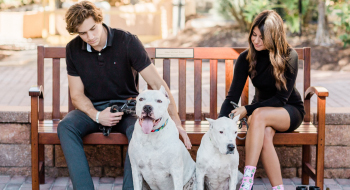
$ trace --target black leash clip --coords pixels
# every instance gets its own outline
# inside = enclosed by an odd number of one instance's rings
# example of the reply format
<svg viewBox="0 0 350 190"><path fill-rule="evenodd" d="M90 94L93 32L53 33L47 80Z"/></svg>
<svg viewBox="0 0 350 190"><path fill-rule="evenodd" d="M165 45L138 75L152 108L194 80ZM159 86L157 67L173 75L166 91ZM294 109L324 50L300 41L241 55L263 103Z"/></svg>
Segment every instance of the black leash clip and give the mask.
<svg viewBox="0 0 350 190"><path fill-rule="evenodd" d="M246 136L242 138L238 136L236 137L240 140L245 140L247 135L247 132L249 128L247 120L244 116L242 119L241 118L238 126L239 129L242 129L243 125L243 121L245 123L247 127ZM238 108L239 107L235 102L231 101L229 102L233 105L234 109ZM234 117L234 113L230 113L229 116L232 120Z"/></svg>
<svg viewBox="0 0 350 190"><path fill-rule="evenodd" d="M119 107L117 104L112 105L110 111L112 113L120 112L124 112L124 114L134 114L136 113L135 108L136 110L136 100L130 99L132 100L127 100L126 103ZM111 131L112 127L106 126L104 126L100 125L99 129L102 131L104 136L109 136L109 135Z"/></svg>

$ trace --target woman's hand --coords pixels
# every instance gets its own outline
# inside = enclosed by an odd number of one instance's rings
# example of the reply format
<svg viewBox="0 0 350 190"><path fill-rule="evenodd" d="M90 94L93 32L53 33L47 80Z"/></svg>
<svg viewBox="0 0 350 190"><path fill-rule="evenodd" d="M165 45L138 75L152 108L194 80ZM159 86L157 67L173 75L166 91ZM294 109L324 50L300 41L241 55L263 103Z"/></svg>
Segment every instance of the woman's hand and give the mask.
<svg viewBox="0 0 350 190"><path fill-rule="evenodd" d="M238 119L241 119L247 115L247 111L245 107L246 106L243 106L239 107L231 111L232 114L233 112L234 116L236 116L240 115L240 118Z"/></svg>
<svg viewBox="0 0 350 190"><path fill-rule="evenodd" d="M182 129L178 128L179 132L179 133L183 139L184 141L184 143L187 149L191 149L192 145L190 140L188 136L186 131Z"/></svg>

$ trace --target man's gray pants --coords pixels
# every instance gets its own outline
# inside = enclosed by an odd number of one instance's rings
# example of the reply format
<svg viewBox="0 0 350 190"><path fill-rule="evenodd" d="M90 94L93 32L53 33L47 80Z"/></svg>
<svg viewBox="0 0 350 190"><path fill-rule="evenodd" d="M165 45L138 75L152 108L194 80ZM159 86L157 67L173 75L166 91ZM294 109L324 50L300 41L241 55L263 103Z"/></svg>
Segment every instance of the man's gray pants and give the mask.
<svg viewBox="0 0 350 190"><path fill-rule="evenodd" d="M100 125L93 121L91 118L81 111L77 110L73 110L66 115L63 120L59 123L57 131L61 144L62 149L67 163L70 176L73 186L74 190L93 190L94 186L90 172L88 163L83 147L83 143L82 138L87 135L91 133L98 132L102 132L98 129ZM130 142L134 128L134 125L138 117L134 114L130 115L124 114L121 121L117 125L112 127L112 131L119 132L125 134ZM132 173L130 161L129 156L127 151L124 165L124 169L123 190L133 190L133 186ZM94 107L100 111L104 110L110 104L104 104L102 105Z"/></svg>

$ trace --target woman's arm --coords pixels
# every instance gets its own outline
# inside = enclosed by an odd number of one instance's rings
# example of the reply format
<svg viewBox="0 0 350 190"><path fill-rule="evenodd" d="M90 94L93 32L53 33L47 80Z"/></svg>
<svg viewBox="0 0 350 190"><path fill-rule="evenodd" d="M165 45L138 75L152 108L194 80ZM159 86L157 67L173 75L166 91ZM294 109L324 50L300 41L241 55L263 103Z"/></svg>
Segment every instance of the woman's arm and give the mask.
<svg viewBox="0 0 350 190"><path fill-rule="evenodd" d="M247 54L247 50L243 52L242 52L240 56L238 58L235 65L234 74L232 82L228 94L221 107L219 117L228 116L231 112L233 110L233 106L230 104L230 100L236 103L238 103L248 76L249 64L249 63L246 59Z"/></svg>

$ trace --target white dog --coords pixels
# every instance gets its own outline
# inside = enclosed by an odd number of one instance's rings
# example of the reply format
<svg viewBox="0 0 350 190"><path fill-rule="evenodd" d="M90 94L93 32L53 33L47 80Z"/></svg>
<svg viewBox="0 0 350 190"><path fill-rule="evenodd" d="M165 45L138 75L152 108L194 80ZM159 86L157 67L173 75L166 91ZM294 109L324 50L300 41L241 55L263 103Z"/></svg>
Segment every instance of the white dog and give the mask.
<svg viewBox="0 0 350 190"><path fill-rule="evenodd" d="M136 122L132 138L129 145L129 153L132 169L134 188L136 190L141 190L143 179L147 183L152 190L175 190L192 189L195 184L195 163L191 157L185 146L179 138L179 133L174 122L170 117L167 111L170 101L163 85L159 90L148 90L144 91L137 96L136 113L138 119Z"/></svg>
<svg viewBox="0 0 350 190"><path fill-rule="evenodd" d="M236 189L237 180L242 179L243 175L238 171L239 159L239 155L236 146L236 140L238 128L237 123L239 116L234 117L236 118L230 119L226 117L222 117L216 120L209 119L207 118L210 124L209 129L204 135L197 153L196 166L196 170L197 190L203 190L205 185L208 190L232 190Z"/></svg>

